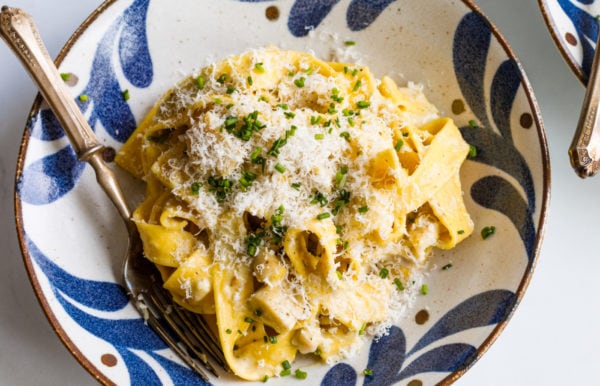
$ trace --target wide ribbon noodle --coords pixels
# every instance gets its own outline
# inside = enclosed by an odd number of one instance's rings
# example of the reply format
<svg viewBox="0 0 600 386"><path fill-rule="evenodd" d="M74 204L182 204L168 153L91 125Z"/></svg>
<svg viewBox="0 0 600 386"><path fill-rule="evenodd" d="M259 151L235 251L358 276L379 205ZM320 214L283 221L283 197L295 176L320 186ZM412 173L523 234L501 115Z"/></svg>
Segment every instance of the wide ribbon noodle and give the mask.
<svg viewBox="0 0 600 386"><path fill-rule="evenodd" d="M228 364L237 376L253 381L280 374L283 363L291 363L299 351L330 363L353 354L369 336L392 324L402 289L411 285L411 275L424 266L433 247L449 249L468 236L474 228L464 203L458 172L470 149L451 119L441 118L417 86L399 87L388 77L376 81L367 67L322 61L306 53L267 48L220 60L184 80L163 95L117 155L118 164L147 183L146 198L132 215L142 238L145 254L160 270L167 288L179 305L216 321L216 329Z"/></svg>

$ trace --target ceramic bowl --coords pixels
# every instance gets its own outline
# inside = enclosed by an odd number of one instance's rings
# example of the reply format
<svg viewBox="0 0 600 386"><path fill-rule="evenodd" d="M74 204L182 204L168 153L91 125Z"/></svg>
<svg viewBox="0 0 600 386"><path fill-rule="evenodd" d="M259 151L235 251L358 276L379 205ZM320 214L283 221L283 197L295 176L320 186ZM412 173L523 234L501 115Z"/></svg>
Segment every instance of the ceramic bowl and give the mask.
<svg viewBox="0 0 600 386"><path fill-rule="evenodd" d="M299 363L308 374L307 384L336 385L425 385L453 382L478 360L502 331L525 292L539 254L548 205L550 172L547 144L535 98L523 70L502 35L470 0L399 0L395 1L341 0L224 1L220 0L120 0L105 2L87 19L59 54L60 71L73 74L68 82L74 96L85 93L90 99L77 102L107 150L108 161L134 129L158 96L191 71L225 56L268 45L311 52L325 59L341 55L368 65L379 78L387 74L403 85L410 81L422 84L429 99L456 122L466 140L478 149L477 157L467 160L461 171L466 203L476 225L474 234L452 251L434 253L427 278L429 293L419 296L400 324L391 328L389 334L367 345L359 355L329 367L309 360ZM121 260L126 248L126 233L119 216L98 187L91 168L77 160L55 118L42 101L37 98L27 122L17 168L15 202L18 235L31 281L50 323L75 358L101 383L123 385L206 384L183 364L145 324L130 303L122 285ZM131 199L140 198L135 181L114 166ZM214 385L243 383L231 376L209 380ZM484 240L479 232L486 226L496 226L496 234ZM290 378L271 378L269 385L289 385ZM121 94L126 88L131 96L126 102ZM372 375L363 375L366 368L372 369Z"/></svg>
<svg viewBox="0 0 600 386"><path fill-rule="evenodd" d="M548 28L554 41L564 58L578 78L586 85L590 74L599 30L600 2L595 0L538 0L543 15Z"/></svg>

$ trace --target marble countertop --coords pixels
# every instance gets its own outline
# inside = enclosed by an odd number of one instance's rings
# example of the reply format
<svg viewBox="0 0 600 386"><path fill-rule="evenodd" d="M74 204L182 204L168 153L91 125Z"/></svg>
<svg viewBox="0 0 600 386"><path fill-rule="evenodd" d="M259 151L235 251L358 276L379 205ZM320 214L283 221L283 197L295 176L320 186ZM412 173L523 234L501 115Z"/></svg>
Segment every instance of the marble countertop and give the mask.
<svg viewBox="0 0 600 386"><path fill-rule="evenodd" d="M504 331L483 357L458 381L457 385L585 385L598 384L597 366L600 362L599 293L600 254L597 242L600 229L600 206L596 201L600 192L600 176L586 180L579 179L570 167L567 152L579 114L584 88L563 59L552 41L536 1L510 0L477 0L478 4L500 29L519 58L532 84L541 109L551 154L551 200L545 239L536 269L526 294ZM4 44L0 46L0 239L2 267L0 271L0 385L91 385L97 383L77 362L62 344L44 316L28 279L19 248L15 228L13 199L15 166L26 117L36 94L35 87ZM79 24L100 4L100 0L73 1L61 0L14 0L9 5L24 9L34 17L52 56L56 55Z"/></svg>

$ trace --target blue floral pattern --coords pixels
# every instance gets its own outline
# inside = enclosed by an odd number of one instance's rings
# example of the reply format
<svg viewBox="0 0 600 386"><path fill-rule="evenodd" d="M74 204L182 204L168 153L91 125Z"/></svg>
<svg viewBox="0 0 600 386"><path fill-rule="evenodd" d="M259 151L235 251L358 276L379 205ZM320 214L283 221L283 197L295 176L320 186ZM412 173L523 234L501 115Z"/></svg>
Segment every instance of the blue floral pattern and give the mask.
<svg viewBox="0 0 600 386"><path fill-rule="evenodd" d="M596 0L557 0L559 5L566 15L572 22L575 27L579 43L582 45L582 56L580 64L584 83L587 83L590 73L594 55L595 49L590 42L597 42L599 24L596 15L591 14L581 7L581 4L588 6L593 4Z"/></svg>
<svg viewBox="0 0 600 386"><path fill-rule="evenodd" d="M536 233L534 217L536 198L531 172L527 163L513 142L510 119L513 104L522 82L521 74L516 63L509 58L498 66L488 91L484 80L492 35L488 22L476 12L469 12L460 21L454 35L453 58L456 79L466 103L477 119L479 128L460 127L464 138L479 150L475 161L503 171L512 177L525 193L524 197L511 182L497 175L483 177L473 183L470 193L475 203L503 214L513 223L521 238L530 265L534 257ZM161 385L157 372L165 372L176 385L203 385L207 384L186 367L161 355L166 346L141 319L102 318L88 313L86 308L114 314L130 304L123 287L115 283L86 280L70 274L46 256L25 233L27 252L50 283L53 295L67 314L79 325L91 334L111 344L122 358L129 372L131 385ZM387 335L371 344L366 367L374 372L362 378L364 385L390 385L426 372L450 373L468 367L478 356L477 347L464 343L444 343L444 338L475 328L494 325L507 319L518 298L512 291L498 289L479 293L461 302L448 311L409 349L402 327L393 326ZM81 92L90 98L84 102L77 100L82 110L88 114L90 126L96 130L99 123L111 138L123 143L136 127L135 117L122 95L127 83L132 87L145 88L153 82L153 67L146 34L146 18L150 0L135 0L109 27L97 46L88 83ZM71 147L67 145L54 153L34 161L22 171L17 184L19 200L32 205L50 205L76 186L85 165L78 161ZM302 38L319 25L338 4L339 0L296 0L291 7L286 26L293 37ZM368 28L394 0L350 0L345 11L348 30L359 31ZM65 135L50 110L39 110L28 125L31 137L41 141L55 141ZM339 363L330 369L321 381L322 386L357 385L360 371L346 363ZM578 13L571 1L559 0L562 6L577 18L588 18L584 14ZM598 32L596 22L585 24L582 35L595 37ZM137 354L139 350L150 356L162 368L156 369ZM118 79L117 67L126 79ZM239 0L261 4L262 0ZM490 94L489 105L485 104L486 94Z"/></svg>

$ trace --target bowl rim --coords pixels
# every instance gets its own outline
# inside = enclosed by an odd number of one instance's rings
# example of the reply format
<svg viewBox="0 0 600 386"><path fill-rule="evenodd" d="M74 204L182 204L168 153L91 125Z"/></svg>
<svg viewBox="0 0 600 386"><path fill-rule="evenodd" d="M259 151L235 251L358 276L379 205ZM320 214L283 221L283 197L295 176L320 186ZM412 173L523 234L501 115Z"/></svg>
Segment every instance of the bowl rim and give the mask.
<svg viewBox="0 0 600 386"><path fill-rule="evenodd" d="M569 51L558 33L558 28L554 18L552 17L550 9L548 5L548 0L537 0L540 10L549 33L555 44L555 45L563 58L575 75L584 86L587 84L587 76L584 72L581 65Z"/></svg>
<svg viewBox="0 0 600 386"><path fill-rule="evenodd" d="M466 7L480 16L489 28L491 33L509 58L516 64L521 80L521 84L530 107L540 146L542 167L540 214L532 255L527 264L515 293L515 300L504 320L498 322L477 348L474 356L466 365L444 377L438 384L449 385L455 382L480 359L496 340L511 319L522 299L530 282L540 254L546 226L549 206L551 181L549 148L539 105L523 67L510 45L498 28L473 0L460 0ZM70 353L93 378L105 385L116 385L85 356L71 339L69 333L64 329L48 303L36 274L32 258L28 250L21 204L17 189L19 179L23 172L25 159L31 135L28 126L38 112L43 102L42 96L38 92L28 114L17 158L13 193L15 222L18 241L25 267L36 297L53 330ZM55 64L59 66L79 39L94 22L110 7L121 0L104 0L77 28L63 46L54 60ZM544 0L538 0L541 4Z"/></svg>

